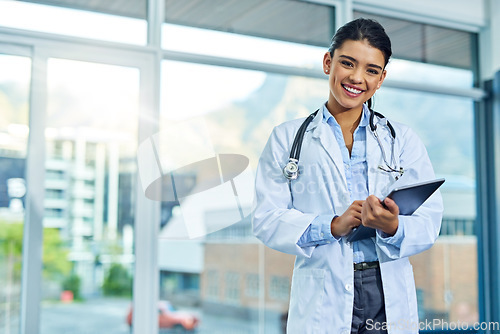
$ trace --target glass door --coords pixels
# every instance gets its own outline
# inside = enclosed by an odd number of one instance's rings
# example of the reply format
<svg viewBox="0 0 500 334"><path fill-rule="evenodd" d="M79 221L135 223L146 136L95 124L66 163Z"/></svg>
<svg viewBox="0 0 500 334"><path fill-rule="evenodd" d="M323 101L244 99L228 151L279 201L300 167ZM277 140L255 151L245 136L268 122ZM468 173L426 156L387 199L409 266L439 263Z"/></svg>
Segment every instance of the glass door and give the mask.
<svg viewBox="0 0 500 334"><path fill-rule="evenodd" d="M128 333L128 315L131 311L134 259L134 220L137 135L139 107L140 73L138 68L56 58L49 58L47 62L47 104L45 138L45 179L43 265L41 317L41 334L78 333Z"/></svg>
<svg viewBox="0 0 500 334"><path fill-rule="evenodd" d="M29 131L28 124L29 95L31 76L31 58L26 50L10 50L0 44L0 108L0 287L0 332L7 334L19 332L19 322L21 291L21 268L26 186L25 177L25 171L28 135Z"/></svg>

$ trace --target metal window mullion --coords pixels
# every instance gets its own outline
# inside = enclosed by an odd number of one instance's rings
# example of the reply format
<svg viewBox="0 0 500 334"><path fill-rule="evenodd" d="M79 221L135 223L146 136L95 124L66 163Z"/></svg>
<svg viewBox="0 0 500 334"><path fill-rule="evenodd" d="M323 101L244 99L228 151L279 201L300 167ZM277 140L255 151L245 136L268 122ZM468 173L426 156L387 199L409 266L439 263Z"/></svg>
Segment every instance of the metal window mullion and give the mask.
<svg viewBox="0 0 500 334"><path fill-rule="evenodd" d="M8 43L2 43L0 40L0 54L5 54L9 55L27 57L31 58L32 56L32 48L29 47L23 44L13 43L12 42Z"/></svg>
<svg viewBox="0 0 500 334"><path fill-rule="evenodd" d="M148 24L147 33L147 45L156 48L161 48L161 29L164 19L164 11L165 5L164 0L147 0L147 26Z"/></svg>
<svg viewBox="0 0 500 334"><path fill-rule="evenodd" d="M479 274L478 285L480 322L500 322L500 282L498 278L500 274L500 213L497 209L500 198L500 186L498 182L500 178L498 168L500 156L500 103L500 72L497 72L493 81L485 82L486 90L490 93L487 98L476 111L476 153L477 175L477 219L476 230L478 249L478 270ZM489 334L495 331L484 331Z"/></svg>
<svg viewBox="0 0 500 334"><path fill-rule="evenodd" d="M45 140L44 136L47 93L47 59L34 52L32 60L32 75L30 89L29 133L25 175L27 183L26 208L23 239L21 292L20 334L39 334L42 269L43 229L45 178Z"/></svg>
<svg viewBox="0 0 500 334"><path fill-rule="evenodd" d="M160 203L151 201L145 197L138 171L136 179L135 228L135 262L133 296L133 330L134 334L148 333L153 334L158 334L158 314L157 305L159 294L158 249L158 238L160 222L161 208ZM148 57L149 61L140 68L140 114L138 128L138 141L139 145L159 131L160 86L161 78L161 30L164 2L163 0L148 0L148 45L154 50ZM153 166L154 162L151 162L151 168L158 168Z"/></svg>

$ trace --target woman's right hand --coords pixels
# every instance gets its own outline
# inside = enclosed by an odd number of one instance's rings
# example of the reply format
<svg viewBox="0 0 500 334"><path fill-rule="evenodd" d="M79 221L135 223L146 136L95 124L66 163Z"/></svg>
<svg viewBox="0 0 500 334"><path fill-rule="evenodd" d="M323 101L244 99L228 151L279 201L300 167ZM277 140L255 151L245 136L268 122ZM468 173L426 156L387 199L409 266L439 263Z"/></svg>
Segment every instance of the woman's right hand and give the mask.
<svg viewBox="0 0 500 334"><path fill-rule="evenodd" d="M350 233L352 229L360 225L361 225L361 218L362 206L365 200L358 200L353 202L343 214L332 219L331 226L331 232L334 237L338 238L346 235Z"/></svg>

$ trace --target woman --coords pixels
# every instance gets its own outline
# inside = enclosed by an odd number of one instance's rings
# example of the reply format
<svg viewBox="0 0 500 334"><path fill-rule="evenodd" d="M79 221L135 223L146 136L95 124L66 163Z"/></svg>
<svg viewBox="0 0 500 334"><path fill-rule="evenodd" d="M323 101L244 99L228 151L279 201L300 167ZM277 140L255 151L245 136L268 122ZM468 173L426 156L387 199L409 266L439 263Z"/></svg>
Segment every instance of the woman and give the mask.
<svg viewBox="0 0 500 334"><path fill-rule="evenodd" d="M283 252L296 255L287 328L288 333L418 333L417 301L412 268L408 257L430 248L438 236L442 214L442 201L439 193L434 193L412 216L401 216L395 202L389 199L381 200L395 184L408 184L434 179L434 173L424 145L412 130L401 124L387 121L382 115L371 115L371 98L386 78L386 66L392 53L390 40L382 26L376 21L361 18L348 23L339 29L333 38L331 46L323 59L323 71L329 78L329 94L327 102L320 108L305 131L300 153L299 174L297 179L288 180L283 174L283 169L288 162L293 141L304 119L284 123L274 129L260 159L256 177L256 206L254 211L253 226L255 235L268 246ZM362 224L377 231L372 237L350 242L347 237L353 228ZM377 139L370 125L376 126Z"/></svg>

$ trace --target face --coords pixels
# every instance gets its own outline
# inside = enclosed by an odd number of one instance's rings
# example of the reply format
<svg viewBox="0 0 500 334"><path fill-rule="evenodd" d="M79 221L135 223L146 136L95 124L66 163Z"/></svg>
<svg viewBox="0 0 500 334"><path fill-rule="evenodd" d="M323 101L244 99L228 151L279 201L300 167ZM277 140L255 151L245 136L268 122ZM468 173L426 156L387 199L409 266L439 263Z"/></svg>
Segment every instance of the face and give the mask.
<svg viewBox="0 0 500 334"><path fill-rule="evenodd" d="M386 75L384 54L378 49L373 47L365 40L360 41L346 40L341 47L335 50L332 58L328 52L324 55L323 66L324 73L329 75L329 90L328 107L331 112L337 112L349 110L361 110L363 103L373 96L376 91L381 85Z"/></svg>

